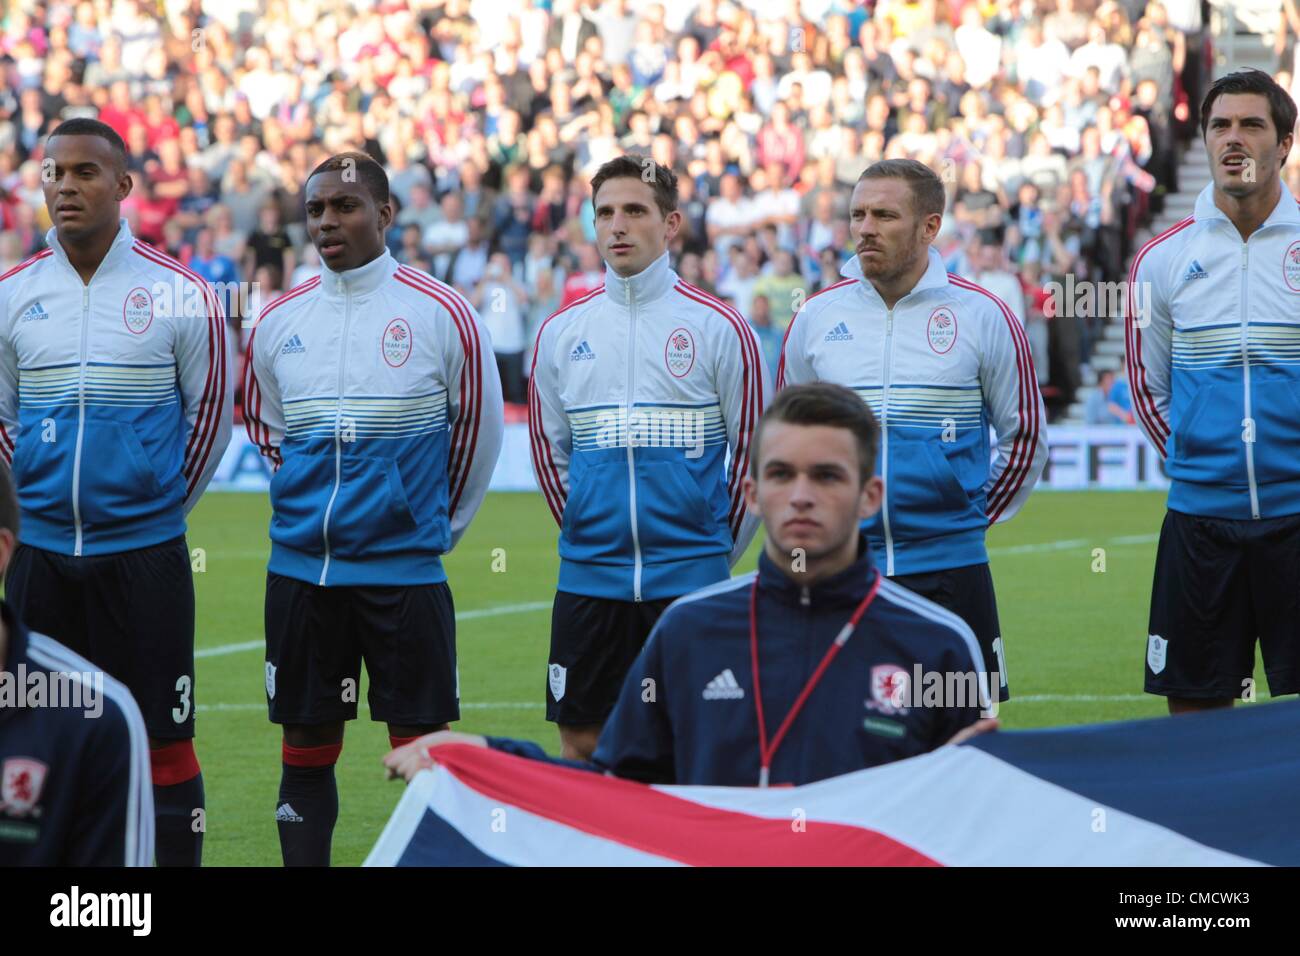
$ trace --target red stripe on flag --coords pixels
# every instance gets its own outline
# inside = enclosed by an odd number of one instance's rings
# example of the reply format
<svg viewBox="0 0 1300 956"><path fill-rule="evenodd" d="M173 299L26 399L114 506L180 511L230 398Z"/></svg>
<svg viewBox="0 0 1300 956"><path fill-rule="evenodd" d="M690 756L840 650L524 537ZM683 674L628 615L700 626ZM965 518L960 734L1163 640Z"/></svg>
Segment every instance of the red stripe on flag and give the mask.
<svg viewBox="0 0 1300 956"><path fill-rule="evenodd" d="M876 830L808 819L803 831L796 831L788 818L767 818L705 806L635 782L549 764L470 745L452 744L431 748L431 755L463 784L489 798L583 832L654 855L697 866L939 866L938 861Z"/></svg>

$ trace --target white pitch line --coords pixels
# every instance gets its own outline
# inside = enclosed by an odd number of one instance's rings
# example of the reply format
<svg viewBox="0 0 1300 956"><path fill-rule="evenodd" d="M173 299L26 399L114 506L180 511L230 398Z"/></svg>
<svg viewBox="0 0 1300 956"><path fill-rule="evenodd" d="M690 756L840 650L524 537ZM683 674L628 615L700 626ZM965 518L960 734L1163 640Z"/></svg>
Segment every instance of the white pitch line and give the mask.
<svg viewBox="0 0 1300 956"><path fill-rule="evenodd" d="M1085 539L1073 539L987 549L990 556L1002 556L1060 551L1099 545L1110 546L1118 546L1148 544L1158 541L1158 534L1145 534L1114 537L1101 541Z"/></svg>
<svg viewBox="0 0 1300 956"><path fill-rule="evenodd" d="M541 601L462 611L456 614L456 622L550 609L553 605L552 601ZM206 658L265 648L265 641L241 642L213 647L196 649L194 657L199 658Z"/></svg>

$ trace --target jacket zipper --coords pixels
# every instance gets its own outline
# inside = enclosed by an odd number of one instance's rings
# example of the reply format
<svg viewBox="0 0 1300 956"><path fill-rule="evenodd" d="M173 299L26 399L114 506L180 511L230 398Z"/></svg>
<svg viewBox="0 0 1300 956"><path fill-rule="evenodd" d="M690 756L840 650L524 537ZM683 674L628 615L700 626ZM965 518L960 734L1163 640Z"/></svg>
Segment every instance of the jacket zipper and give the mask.
<svg viewBox="0 0 1300 956"><path fill-rule="evenodd" d="M80 479L86 404L85 399L85 384L87 357L89 302L89 284L83 286L83 305L80 347L80 368L78 392L78 427L74 452L72 503L74 522L74 556L81 557L83 549L83 533L80 506Z"/></svg>
<svg viewBox="0 0 1300 956"><path fill-rule="evenodd" d="M1250 429L1250 440L1245 442L1246 465L1252 518L1259 519L1260 515L1253 449L1254 440L1257 436L1252 415L1251 388L1251 369L1248 347L1248 330L1249 324L1248 307L1248 240L1242 243L1241 274L1241 333L1240 340L1243 363L1244 405L1245 427Z"/></svg>
<svg viewBox="0 0 1300 956"><path fill-rule="evenodd" d="M884 490L882 496L881 513L885 539L886 563L885 576L894 576L894 556L889 514L889 484L888 480L889 448L888 416L889 412L889 395L892 359L892 332L893 308L887 311L883 383L880 421L881 441L881 473Z"/></svg>
<svg viewBox="0 0 1300 956"><path fill-rule="evenodd" d="M319 585L325 586L331 558L328 531L332 509L341 485L341 429L344 400L345 373L348 350L348 335L351 313L351 293L341 277L339 282L345 286L345 316L340 345L340 355L338 379L338 395L336 403L335 436L335 477L334 486L326 507L322 524L322 530L325 555Z"/></svg>
<svg viewBox="0 0 1300 956"><path fill-rule="evenodd" d="M634 568L633 589L635 602L641 602L642 558L639 540L634 452L632 440L632 418L634 411L636 350L635 345L635 306L630 281L626 285L626 301L629 311L628 379L626 401L627 412L626 431L626 446L629 480L630 520L634 557Z"/></svg>

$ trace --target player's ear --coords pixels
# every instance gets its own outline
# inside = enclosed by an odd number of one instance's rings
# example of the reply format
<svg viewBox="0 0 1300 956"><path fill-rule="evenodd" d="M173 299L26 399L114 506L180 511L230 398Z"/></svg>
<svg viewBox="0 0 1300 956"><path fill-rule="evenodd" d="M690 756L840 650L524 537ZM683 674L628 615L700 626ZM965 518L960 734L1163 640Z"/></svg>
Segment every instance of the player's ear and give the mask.
<svg viewBox="0 0 1300 956"><path fill-rule="evenodd" d="M3 576L7 570L11 559L16 548L16 538L13 531L7 528L0 528L0 576Z"/></svg>
<svg viewBox="0 0 1300 956"><path fill-rule="evenodd" d="M123 169L120 174L115 195L116 202L121 202L127 198L133 189L134 185L133 178L127 170Z"/></svg>
<svg viewBox="0 0 1300 956"><path fill-rule="evenodd" d="M862 487L859 502L859 518L864 520L873 517L880 509L883 498L884 484L880 476L874 474Z"/></svg>
<svg viewBox="0 0 1300 956"><path fill-rule="evenodd" d="M744 497L746 506L752 513L759 514L757 494L757 483L752 474L747 473L744 478L742 484Z"/></svg>
<svg viewBox="0 0 1300 956"><path fill-rule="evenodd" d="M378 221L381 234L386 234L394 219L392 202L391 199L380 204L378 208Z"/></svg>
<svg viewBox="0 0 1300 956"><path fill-rule="evenodd" d="M682 213L675 209L665 217L666 225L666 239L670 242L674 239L680 230L683 219Z"/></svg>

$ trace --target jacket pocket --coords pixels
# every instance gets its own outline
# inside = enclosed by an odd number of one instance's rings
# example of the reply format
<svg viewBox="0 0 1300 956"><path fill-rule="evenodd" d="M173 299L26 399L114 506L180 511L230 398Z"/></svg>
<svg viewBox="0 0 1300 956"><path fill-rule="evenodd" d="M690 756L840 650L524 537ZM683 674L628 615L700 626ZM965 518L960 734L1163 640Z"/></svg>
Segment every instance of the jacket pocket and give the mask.
<svg viewBox="0 0 1300 956"><path fill-rule="evenodd" d="M74 420L55 420L53 435L63 434L67 436L63 441L43 441L45 428L39 419L20 430L12 459L11 472L23 510L61 524L71 524L73 520L72 500L71 496L76 424Z"/></svg>
<svg viewBox="0 0 1300 956"><path fill-rule="evenodd" d="M1197 388L1189 403L1179 416L1173 432L1173 445L1166 470L1172 479L1201 483L1221 483L1244 485L1247 480L1243 435L1244 401L1243 384L1205 384Z"/></svg>
<svg viewBox="0 0 1300 956"><path fill-rule="evenodd" d="M1292 382L1278 378L1261 378L1254 382L1252 390L1252 412L1256 420L1255 426L1254 464L1257 481L1263 483L1282 481L1294 481L1300 474L1296 456L1295 437L1300 431L1300 394Z"/></svg>
<svg viewBox="0 0 1300 956"><path fill-rule="evenodd" d="M627 462L621 455L609 460L570 470L573 481L563 515L560 540L560 554L563 558L580 561L601 561L605 563L621 563L631 561L631 540Z"/></svg>
<svg viewBox="0 0 1300 956"><path fill-rule="evenodd" d="M79 498L80 517L85 524L102 526L128 522L158 511L165 506L162 486L132 424L112 421L88 419L83 424Z"/></svg>
<svg viewBox="0 0 1300 956"><path fill-rule="evenodd" d="M895 538L923 539L987 524L987 520L962 484L947 457L930 441L898 441L891 435L889 473L886 485L891 531Z"/></svg>
<svg viewBox="0 0 1300 956"><path fill-rule="evenodd" d="M651 459L637 462L638 532L644 561L658 563L700 556L697 552L715 553L730 550L731 539L725 513L720 517L715 514L696 480L680 461Z"/></svg>
<svg viewBox="0 0 1300 956"><path fill-rule="evenodd" d="M309 553L323 552L323 523L325 509L333 488L336 458L332 455L318 455L291 453L272 477L270 484L270 497L273 509L270 536L275 543Z"/></svg>
<svg viewBox="0 0 1300 956"><path fill-rule="evenodd" d="M339 489L330 512L328 531L330 552L344 558L360 558L370 555L396 553L421 547L432 548L436 543L431 540L422 542L415 533L418 528L395 459L344 455L341 460Z"/></svg>

